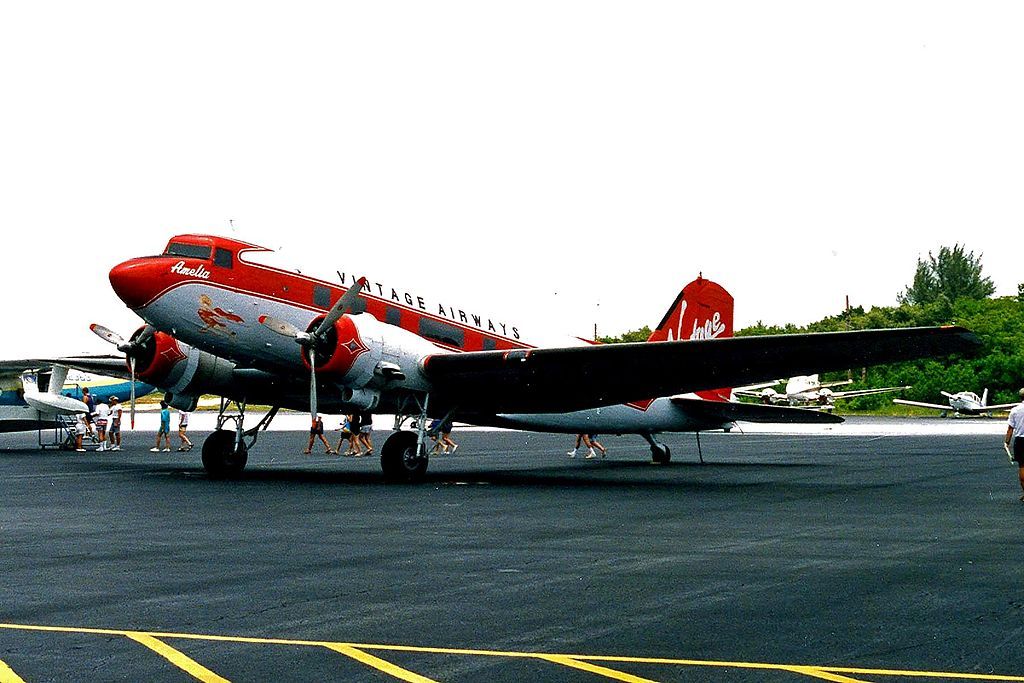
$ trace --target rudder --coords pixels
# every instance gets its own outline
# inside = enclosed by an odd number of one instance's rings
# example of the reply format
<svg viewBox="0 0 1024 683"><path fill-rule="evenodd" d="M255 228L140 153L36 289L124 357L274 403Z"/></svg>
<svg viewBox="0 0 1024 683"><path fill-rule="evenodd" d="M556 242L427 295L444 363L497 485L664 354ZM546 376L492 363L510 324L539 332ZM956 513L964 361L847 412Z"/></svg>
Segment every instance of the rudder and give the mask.
<svg viewBox="0 0 1024 683"><path fill-rule="evenodd" d="M725 338L733 336L733 315L734 301L732 295L717 283L700 276L684 287L648 340L649 342ZM731 389L726 388L696 392L698 396L707 400L728 401L731 394Z"/></svg>

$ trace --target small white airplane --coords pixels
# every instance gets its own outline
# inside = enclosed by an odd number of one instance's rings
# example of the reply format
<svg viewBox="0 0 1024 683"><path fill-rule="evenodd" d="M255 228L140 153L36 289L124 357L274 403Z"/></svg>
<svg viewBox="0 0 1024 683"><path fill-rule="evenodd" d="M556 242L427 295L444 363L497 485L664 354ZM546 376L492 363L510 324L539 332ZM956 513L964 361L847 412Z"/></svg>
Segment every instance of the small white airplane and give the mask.
<svg viewBox="0 0 1024 683"><path fill-rule="evenodd" d="M223 397L216 430L203 442L202 463L212 477L239 475L256 440L281 407L338 414L367 410L395 415L395 430L380 449L382 470L389 479L420 479L427 469L426 426L434 417L473 424L565 433L640 434L650 445L655 462L669 462L669 449L655 439L659 433L725 429L737 421L790 422L841 422L840 418L817 411L731 402L728 387L778 376L974 351L980 342L961 326L732 338L732 297L716 283L699 278L682 289L647 343L601 345L574 338L532 345L522 325L361 277L338 272L339 283L313 278L276 264L273 251L230 238L191 234L172 237L162 254L133 259L115 266L108 275L115 293L147 323L127 339L97 324L91 328L127 356L129 375L161 388L169 405L190 410L204 393ZM272 405L272 409L256 426L244 427L246 404ZM109 363L106 374L126 373ZM411 420L415 431L401 429Z"/></svg>
<svg viewBox="0 0 1024 683"><path fill-rule="evenodd" d="M945 391L939 392L949 400L946 405L927 403L894 398L894 403L941 411L941 416L945 417L947 414L975 416L983 415L990 416L993 411L1005 411L1014 408L1019 403L988 405L988 389L986 388L980 398L975 392L964 391L953 394Z"/></svg>
<svg viewBox="0 0 1024 683"><path fill-rule="evenodd" d="M785 383L785 389L781 392L775 390L773 386L783 383L783 380L737 388L733 390L736 396L756 399L766 405L806 406L828 411L833 410L835 401L857 397L904 390L910 386L888 387L842 391L834 391L832 387L851 385L854 380L845 380L821 383L818 374L790 377Z"/></svg>

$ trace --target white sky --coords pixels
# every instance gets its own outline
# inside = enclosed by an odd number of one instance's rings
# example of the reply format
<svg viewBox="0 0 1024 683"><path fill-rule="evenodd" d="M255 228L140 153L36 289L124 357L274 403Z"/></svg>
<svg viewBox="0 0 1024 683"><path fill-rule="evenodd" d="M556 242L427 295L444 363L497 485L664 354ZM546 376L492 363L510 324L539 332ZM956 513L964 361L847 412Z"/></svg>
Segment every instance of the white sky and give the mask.
<svg viewBox="0 0 1024 683"><path fill-rule="evenodd" d="M344 2L4 3L0 8L0 221L2 229L2 358L111 349L86 330L93 320L128 334L139 323L110 290L105 274L119 260L159 252L172 234L191 231L228 233L233 219L238 237L284 250L305 272L349 270L521 326L589 336L596 320L603 335L656 323L681 286L702 271L736 296L736 324L809 322L840 311L847 293L853 305L894 305L921 255L959 241L978 254L999 295L1016 294L1024 235L1024 5L1010 2L504 2L465 2Z"/></svg>

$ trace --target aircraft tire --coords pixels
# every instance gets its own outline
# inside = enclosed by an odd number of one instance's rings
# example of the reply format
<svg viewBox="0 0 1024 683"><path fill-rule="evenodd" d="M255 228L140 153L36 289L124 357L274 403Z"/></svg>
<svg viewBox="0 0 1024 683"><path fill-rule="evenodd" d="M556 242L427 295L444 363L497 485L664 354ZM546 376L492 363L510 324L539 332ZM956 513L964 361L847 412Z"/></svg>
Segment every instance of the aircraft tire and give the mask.
<svg viewBox="0 0 1024 683"><path fill-rule="evenodd" d="M238 477L247 465L247 449L244 443L236 450L235 445L236 435L234 431L226 430L217 430L208 436L204 441L202 449L202 460L204 468L210 478L219 479Z"/></svg>
<svg viewBox="0 0 1024 683"><path fill-rule="evenodd" d="M670 450L668 446L651 446L652 462L659 464L666 464L670 462L671 456Z"/></svg>
<svg viewBox="0 0 1024 683"><path fill-rule="evenodd" d="M428 459L426 452L416 455L417 433L408 431L395 431L385 442L381 451L381 467L386 480L394 482L413 482L422 479L427 469Z"/></svg>

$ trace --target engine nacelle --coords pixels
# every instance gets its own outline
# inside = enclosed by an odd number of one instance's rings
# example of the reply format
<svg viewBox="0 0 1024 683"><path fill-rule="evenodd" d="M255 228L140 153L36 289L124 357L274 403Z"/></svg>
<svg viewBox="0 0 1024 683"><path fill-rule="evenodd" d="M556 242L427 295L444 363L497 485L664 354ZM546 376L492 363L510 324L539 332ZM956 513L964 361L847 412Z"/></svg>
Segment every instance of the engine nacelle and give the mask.
<svg viewBox="0 0 1024 683"><path fill-rule="evenodd" d="M210 393L229 396L232 392L234 363L192 347L163 332L156 332L142 348L135 352L137 376L139 380L156 386L170 395L174 406L178 408L193 408L199 395ZM133 336L133 340L140 334L141 330Z"/></svg>
<svg viewBox="0 0 1024 683"><path fill-rule="evenodd" d="M431 387L421 368L421 361L426 356L446 352L426 339L395 325L380 322L369 313L342 316L328 333L324 342L318 347L316 368L318 378L329 378L347 389L365 389L372 393L352 392L350 401L347 397L344 402L368 409L380 398L375 395L384 389L402 388L418 391L429 391ZM310 323L307 332L315 329L324 317L320 315ZM309 368L308 355L303 352L303 363Z"/></svg>

